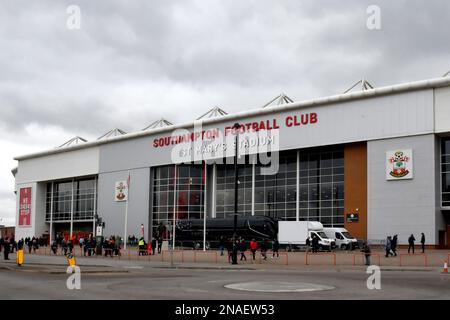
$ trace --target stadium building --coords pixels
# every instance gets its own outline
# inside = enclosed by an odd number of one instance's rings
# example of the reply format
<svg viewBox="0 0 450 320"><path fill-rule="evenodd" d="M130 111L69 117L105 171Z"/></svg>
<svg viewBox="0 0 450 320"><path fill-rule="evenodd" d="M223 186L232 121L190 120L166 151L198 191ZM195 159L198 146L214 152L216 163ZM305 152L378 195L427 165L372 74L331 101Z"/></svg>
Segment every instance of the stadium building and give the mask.
<svg viewBox="0 0 450 320"><path fill-rule="evenodd" d="M216 107L195 121L178 125L162 119L138 132L128 133L115 128L93 142L77 137L59 147L41 152L15 157L19 165L13 170L17 199L16 238L46 235L54 237L56 233L79 235L98 231L96 227L99 217L104 223L103 235L138 235L142 233L148 239L163 229L165 238L170 237L170 224L175 214L175 219L197 219L227 217L234 214L234 178L235 140L237 136L239 160L238 213L248 215L265 215L284 219L320 221L326 226L343 226L358 238L374 242L383 240L388 235L399 234L399 244L405 244L411 233L418 239L423 231L430 246L450 247L450 77L434 79L373 89L366 81L360 81L363 90L313 100L296 102L281 94L262 108L231 114Z"/></svg>

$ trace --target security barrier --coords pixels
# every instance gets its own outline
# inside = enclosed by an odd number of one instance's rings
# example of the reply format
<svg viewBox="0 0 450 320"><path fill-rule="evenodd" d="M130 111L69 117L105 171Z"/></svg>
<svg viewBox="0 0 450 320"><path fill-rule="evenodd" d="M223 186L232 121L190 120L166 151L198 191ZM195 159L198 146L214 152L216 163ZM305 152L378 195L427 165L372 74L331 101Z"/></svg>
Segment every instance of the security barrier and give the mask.
<svg viewBox="0 0 450 320"><path fill-rule="evenodd" d="M198 262L197 261L197 254L205 255L209 254L214 256L215 263L217 264L218 262L218 255L217 251L202 251L194 250L194 263Z"/></svg>
<svg viewBox="0 0 450 320"><path fill-rule="evenodd" d="M359 253L353 253L353 266L357 265L356 264L356 257L358 256L362 256L363 258L363 262L365 262L365 253L361 252ZM376 255L378 262L377 266L381 266L381 259L380 254L376 253L372 253L370 254L371 258Z"/></svg>
<svg viewBox="0 0 450 320"><path fill-rule="evenodd" d="M162 258L162 262L164 262L164 259L165 253L169 253L169 257L171 252L174 254L176 253L180 253L181 251L181 261L183 264L184 260L184 250L180 250L176 249L177 250L162 250L161 252Z"/></svg>
<svg viewBox="0 0 450 320"><path fill-rule="evenodd" d="M308 257L309 255L314 256L324 256L329 255L333 257L333 265L336 266L336 254L333 252L320 252L316 253L306 253L305 256L305 265L309 265L308 261Z"/></svg>
<svg viewBox="0 0 450 320"><path fill-rule="evenodd" d="M403 263L402 257L407 256L411 257L423 256L424 258L424 266L427 267L428 265L428 261L427 254L423 253L416 254L412 254L406 253L408 254L400 254L399 257L400 257L399 262L399 266L402 266L402 261Z"/></svg>

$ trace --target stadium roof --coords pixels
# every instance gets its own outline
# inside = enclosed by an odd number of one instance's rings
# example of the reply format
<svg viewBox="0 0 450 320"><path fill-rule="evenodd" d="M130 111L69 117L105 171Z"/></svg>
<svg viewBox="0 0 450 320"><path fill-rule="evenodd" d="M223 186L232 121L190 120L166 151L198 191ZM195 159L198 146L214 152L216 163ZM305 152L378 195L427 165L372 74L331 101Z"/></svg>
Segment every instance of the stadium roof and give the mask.
<svg viewBox="0 0 450 320"><path fill-rule="evenodd" d="M244 111L232 114L223 115L222 117L210 118L202 120L204 124L211 124L226 121L233 121L245 117L259 116L284 111L302 108L340 103L400 93L450 86L450 76L436 78L387 86L335 95L326 97L288 103L267 107L263 109L257 109ZM23 160L53 154L95 146L103 144L157 134L177 129L181 129L192 128L196 122L192 121L180 124L174 125L166 120L161 119L146 127L144 131L140 131L105 139L88 142L84 139L79 137L70 140L61 146L66 148L58 148L15 157L14 160Z"/></svg>
<svg viewBox="0 0 450 320"><path fill-rule="evenodd" d="M216 106L210 110L209 111L198 118L196 119L198 120L210 118L213 118L223 116L228 114L227 112L220 108Z"/></svg>
<svg viewBox="0 0 450 320"><path fill-rule="evenodd" d="M282 93L280 94L271 100L262 107L263 108L281 105L295 102L292 99L283 93Z"/></svg>
<svg viewBox="0 0 450 320"><path fill-rule="evenodd" d="M173 124L167 120L166 120L163 118L161 118L161 119L154 122L149 125L142 130L145 131L151 129L161 128L163 127L172 126Z"/></svg>

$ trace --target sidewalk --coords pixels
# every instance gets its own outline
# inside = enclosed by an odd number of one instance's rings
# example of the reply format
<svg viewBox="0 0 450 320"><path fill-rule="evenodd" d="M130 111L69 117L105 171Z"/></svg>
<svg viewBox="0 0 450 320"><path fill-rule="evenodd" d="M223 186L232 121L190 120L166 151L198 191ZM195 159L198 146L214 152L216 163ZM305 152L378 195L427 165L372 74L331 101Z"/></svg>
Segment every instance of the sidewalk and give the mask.
<svg viewBox="0 0 450 320"><path fill-rule="evenodd" d="M283 251L279 252L279 257L272 258L272 252L267 252L268 260L263 260L260 252L257 253L256 260L252 260L250 251L246 253L247 261L238 261L240 265L244 265L248 267L253 267L257 265L274 265L282 267L295 266L295 267L306 266L364 266L364 254L358 250L350 251L321 252L317 254L305 254L305 252L287 252ZM113 257L98 256L86 257L89 260L104 261L113 259L129 261L170 263L172 257L175 264L184 264L189 263L196 264L201 263L230 266L228 259L227 253L221 256L219 250L174 250L173 253L169 250L163 250L161 254L151 255L143 255L139 256L137 248L131 248L125 251L123 249L121 256ZM429 250L424 254L419 253L413 254L408 254L406 250L399 250L397 257L385 258L385 252L380 250L372 250L371 263L377 265L384 267L431 267L442 268L445 261L450 262L450 250ZM26 253L26 256L42 255L45 256L54 256L49 247L43 247L38 250L36 254L30 254ZM84 257L81 250L78 246L74 248L74 253L77 259ZM65 256L58 255L60 258Z"/></svg>
<svg viewBox="0 0 450 320"><path fill-rule="evenodd" d="M291 264L287 265L281 264L271 261L262 261L262 263L242 263L240 260L238 265L232 265L226 262L222 263L178 261L174 261L173 268L170 261L146 260L133 260L113 258L87 257L76 257L77 265L81 268L83 273L114 273L139 272L145 269L196 269L215 270L266 271L302 271L307 272L334 271L339 272L350 271L365 271L367 267L361 264L356 265L348 264L337 265L329 264ZM65 256L53 256L33 254L26 254L23 267L18 267L15 262L15 254L11 254L9 261L0 260L0 270L35 271L54 273L58 273L65 272L68 265ZM428 266L429 267L412 265L404 266L384 266L380 266L382 271L417 271L442 272L442 267ZM320 255L313 258L322 258Z"/></svg>

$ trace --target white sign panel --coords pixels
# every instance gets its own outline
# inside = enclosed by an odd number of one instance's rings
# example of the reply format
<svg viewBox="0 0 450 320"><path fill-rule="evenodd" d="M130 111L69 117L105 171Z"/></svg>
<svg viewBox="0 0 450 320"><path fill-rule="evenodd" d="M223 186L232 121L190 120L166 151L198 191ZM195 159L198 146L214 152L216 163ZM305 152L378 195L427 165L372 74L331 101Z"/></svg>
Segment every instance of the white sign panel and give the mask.
<svg viewBox="0 0 450 320"><path fill-rule="evenodd" d="M400 150L386 151L386 180L396 180L413 179L413 157L411 149L398 149Z"/></svg>
<svg viewBox="0 0 450 320"><path fill-rule="evenodd" d="M96 231L96 236L102 236L102 226L97 226Z"/></svg>
<svg viewBox="0 0 450 320"><path fill-rule="evenodd" d="M128 186L126 181L119 181L115 183L115 201L127 201L128 199Z"/></svg>

